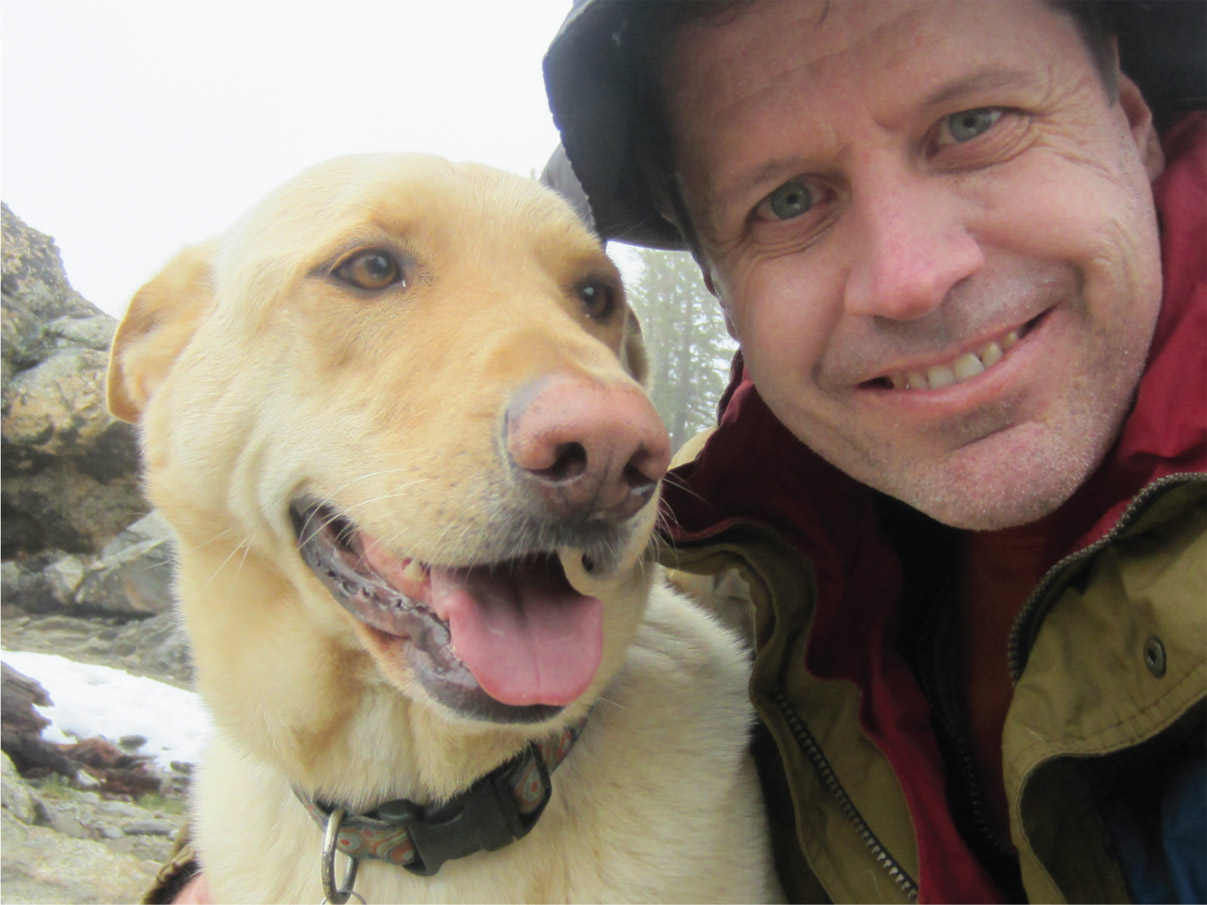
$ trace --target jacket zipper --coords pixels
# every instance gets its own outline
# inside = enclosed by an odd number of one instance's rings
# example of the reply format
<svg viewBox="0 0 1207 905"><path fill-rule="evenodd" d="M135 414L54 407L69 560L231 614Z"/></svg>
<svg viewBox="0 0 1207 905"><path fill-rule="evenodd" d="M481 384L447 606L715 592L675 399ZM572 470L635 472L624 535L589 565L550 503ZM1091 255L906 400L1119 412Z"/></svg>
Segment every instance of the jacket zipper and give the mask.
<svg viewBox="0 0 1207 905"><path fill-rule="evenodd" d="M1060 577L1074 567L1086 561L1114 541L1137 520L1164 491L1176 485L1207 481L1207 476L1201 473L1190 472L1167 475L1142 488L1109 531L1096 541L1058 561L1039 581L1013 623L1008 644L1008 661L1013 685L1018 685L1030 651L1030 629L1050 602L1044 599Z"/></svg>
<svg viewBox="0 0 1207 905"><path fill-rule="evenodd" d="M815 768L825 786L837 800L842 814L852 824L860 838L878 863L912 903L917 900L918 890L917 884L887 851L864 820L838 780L815 739L793 709L783 692L782 687L777 685L771 689L770 697L787 722L789 729L802 751Z"/></svg>

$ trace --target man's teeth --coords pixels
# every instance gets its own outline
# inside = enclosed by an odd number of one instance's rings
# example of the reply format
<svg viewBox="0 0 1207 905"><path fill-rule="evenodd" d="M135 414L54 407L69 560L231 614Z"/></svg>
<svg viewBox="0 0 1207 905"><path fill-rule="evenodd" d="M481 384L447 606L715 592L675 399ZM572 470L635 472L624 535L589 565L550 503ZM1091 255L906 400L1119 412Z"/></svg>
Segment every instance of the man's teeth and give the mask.
<svg viewBox="0 0 1207 905"><path fill-rule="evenodd" d="M936 389L970 379L997 364L1019 339L1018 331L1011 331L997 341L988 343L975 353L965 353L950 362L934 365L924 370L914 370L888 375L893 388L913 390Z"/></svg>

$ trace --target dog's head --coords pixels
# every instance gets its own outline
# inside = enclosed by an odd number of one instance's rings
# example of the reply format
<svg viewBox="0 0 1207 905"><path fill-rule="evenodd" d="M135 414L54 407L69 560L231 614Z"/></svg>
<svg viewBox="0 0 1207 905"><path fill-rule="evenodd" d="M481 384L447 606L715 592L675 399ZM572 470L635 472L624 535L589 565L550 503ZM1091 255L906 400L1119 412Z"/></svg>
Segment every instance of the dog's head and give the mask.
<svg viewBox="0 0 1207 905"><path fill-rule="evenodd" d="M114 340L108 390L111 410L141 427L149 496L172 523L180 539L182 596L204 686L208 658L240 663L228 648L242 644L263 674L289 657L370 658L378 678L444 715L501 723L576 716L619 665L640 617L647 581L641 559L656 517L658 484L668 464L667 437L640 386L646 368L639 335L614 266L568 205L527 179L427 157L393 155L338 159L313 169L273 193L222 238L183 253L137 294Z"/></svg>

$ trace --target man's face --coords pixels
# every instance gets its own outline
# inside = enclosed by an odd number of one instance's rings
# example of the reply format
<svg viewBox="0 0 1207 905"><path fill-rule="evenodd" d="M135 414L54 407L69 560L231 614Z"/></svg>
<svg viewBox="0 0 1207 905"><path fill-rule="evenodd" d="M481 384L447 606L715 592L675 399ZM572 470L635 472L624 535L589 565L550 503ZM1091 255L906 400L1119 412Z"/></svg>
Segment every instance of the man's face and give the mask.
<svg viewBox="0 0 1207 905"><path fill-rule="evenodd" d="M1126 78L1113 103L1071 19L1038 3L852 2L778 2L741 6L734 15L688 27L678 37L667 60L665 91L685 199L719 297L739 338L756 385L772 410L799 438L848 474L958 528L992 529L1034 521L1059 506L1100 462L1120 427L1144 364L1160 304L1160 262L1150 180L1162 164L1152 149L1147 108Z"/></svg>

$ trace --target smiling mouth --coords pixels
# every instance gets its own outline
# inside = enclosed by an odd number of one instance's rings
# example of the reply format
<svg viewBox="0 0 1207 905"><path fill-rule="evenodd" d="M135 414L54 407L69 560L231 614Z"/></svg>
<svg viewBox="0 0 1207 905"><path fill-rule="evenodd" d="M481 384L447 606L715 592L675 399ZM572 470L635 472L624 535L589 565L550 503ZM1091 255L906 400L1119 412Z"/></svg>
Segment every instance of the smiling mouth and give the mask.
<svg viewBox="0 0 1207 905"><path fill-rule="evenodd" d="M1040 315L1020 327L1009 330L973 350L965 352L949 360L922 367L888 373L863 384L864 388L900 390L935 390L969 380L989 370L1005 359L1014 346L1037 325L1044 315Z"/></svg>
<svg viewBox="0 0 1207 905"><path fill-rule="evenodd" d="M391 672L404 664L434 700L472 718L508 723L541 721L553 716L587 690L602 658L602 603L575 590L567 580L557 552L536 553L503 562L457 567L432 565L386 553L380 543L331 506L296 500L289 510L302 559L341 606L356 618L370 653Z"/></svg>

